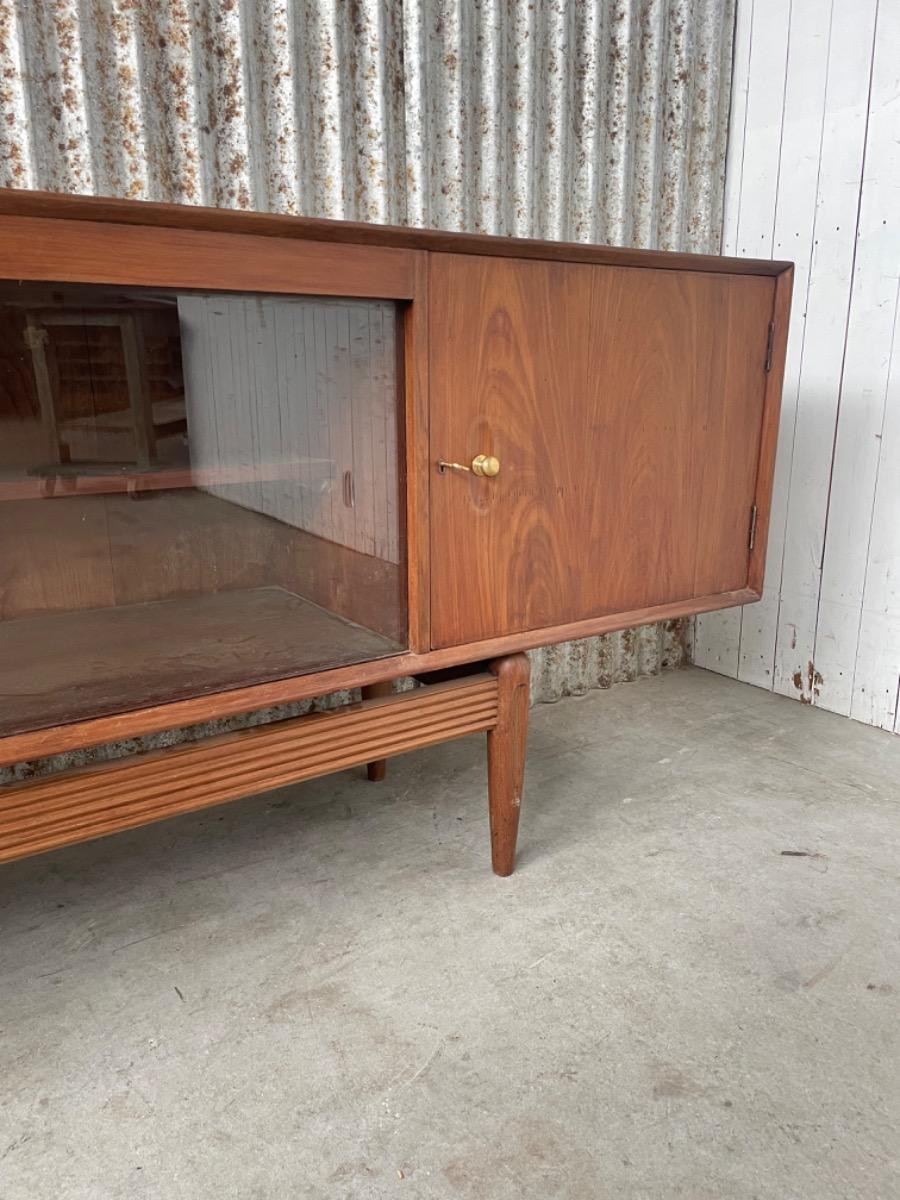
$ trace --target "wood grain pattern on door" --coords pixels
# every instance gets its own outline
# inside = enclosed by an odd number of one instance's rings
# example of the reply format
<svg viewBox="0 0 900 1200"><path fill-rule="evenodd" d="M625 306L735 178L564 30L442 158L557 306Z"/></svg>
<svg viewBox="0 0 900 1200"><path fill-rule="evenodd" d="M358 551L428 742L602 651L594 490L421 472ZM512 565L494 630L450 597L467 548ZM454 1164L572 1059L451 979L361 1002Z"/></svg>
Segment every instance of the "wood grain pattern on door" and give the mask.
<svg viewBox="0 0 900 1200"><path fill-rule="evenodd" d="M765 384L764 361L774 284L770 278L546 262L525 262L433 254L430 285L432 328L442 333L432 340L432 645L438 647L741 588L747 584L749 518L754 492ZM468 463L478 453L494 454L502 466L495 480L435 468L439 459Z"/></svg>

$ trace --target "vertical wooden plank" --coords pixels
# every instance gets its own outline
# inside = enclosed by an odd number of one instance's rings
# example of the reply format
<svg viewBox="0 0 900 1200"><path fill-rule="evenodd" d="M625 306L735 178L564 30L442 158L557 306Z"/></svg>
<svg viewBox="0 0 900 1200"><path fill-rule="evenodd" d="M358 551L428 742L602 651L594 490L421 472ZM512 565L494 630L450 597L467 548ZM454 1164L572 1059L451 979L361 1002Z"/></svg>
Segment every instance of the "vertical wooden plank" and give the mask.
<svg viewBox="0 0 900 1200"><path fill-rule="evenodd" d="M372 374L372 324L381 307L377 305L348 304L350 370L349 374L352 416L352 468L354 515L354 548L368 554L375 554L377 520L375 511L376 477L373 461L373 445L375 434L373 423L374 388Z"/></svg>
<svg viewBox="0 0 900 1200"><path fill-rule="evenodd" d="M393 303L382 312L380 343L380 368L374 366L382 413L382 427L376 447L376 462L383 461L386 536L380 555L395 564L401 562L400 541L400 446L398 436L399 405L397 327L395 307Z"/></svg>
<svg viewBox="0 0 900 1200"><path fill-rule="evenodd" d="M403 476L402 447L398 440L398 429L404 402L400 391L401 379L399 334L397 310L395 303L386 303L373 312L370 343L372 386L373 469L375 479L376 555L396 564L402 561L401 548L400 487Z"/></svg>
<svg viewBox="0 0 900 1200"><path fill-rule="evenodd" d="M722 254L734 255L738 233L740 207L743 185L743 173L746 144L746 129L749 113L750 72L752 48L753 18L755 0L747 0L736 5L734 42L732 56L732 71L731 94L724 188Z"/></svg>
<svg viewBox="0 0 900 1200"><path fill-rule="evenodd" d="M233 369L231 341L228 326L228 317L221 303L222 296L210 295L207 299L206 313L212 385L210 401L216 441L216 467L220 469L227 467L232 461L231 431L234 425L233 410L235 405L233 379ZM209 489L214 495L239 502L239 492L238 488L226 489L219 484L213 484Z"/></svg>
<svg viewBox="0 0 900 1200"><path fill-rule="evenodd" d="M203 392L203 356L199 353L198 318L197 311L201 302L195 294L178 297L177 305L181 345L188 442L191 464L197 464L201 461L207 443L208 427L205 407L199 402Z"/></svg>
<svg viewBox="0 0 900 1200"><path fill-rule="evenodd" d="M775 691L815 701L819 687L814 660L814 643L840 382L845 345L868 102L876 0L834 0L814 238L800 370L774 671Z"/></svg>
<svg viewBox="0 0 900 1200"><path fill-rule="evenodd" d="M900 81L900 7L881 4L874 47L871 94L850 309L828 511L827 530L813 660L820 680L817 704L844 715L850 714L877 483L890 491L890 478L898 476L897 463L886 469L883 438L897 306L897 271L885 266L895 260L900 228ZM864 670L859 680L860 695L865 691L877 703L885 688L866 679ZM871 559L873 592L883 592L876 580L882 558ZM892 705L897 691L890 676L886 685ZM895 524L900 524L900 492L896 492ZM880 725L887 718L881 710L872 714Z"/></svg>
<svg viewBox="0 0 900 1200"><path fill-rule="evenodd" d="M734 88L739 100L732 110L729 139L723 253L766 258L772 254L774 215L779 182L781 131L784 112L784 84L789 38L790 7L777 0L753 0L752 4L738 5L738 22L736 31ZM732 609L696 617L693 661L698 665L734 677L738 674L741 638L741 609Z"/></svg>
<svg viewBox="0 0 900 1200"><path fill-rule="evenodd" d="M217 409L215 401L217 384L216 358L214 340L212 333L212 296L200 297L200 306L197 313L198 323L195 335L198 339L202 336L202 352L205 359L204 383L208 390L202 401L209 427L209 440L206 466L217 467L221 465L222 455ZM215 488L209 486L205 489L215 495Z"/></svg>
<svg viewBox="0 0 900 1200"><path fill-rule="evenodd" d="M278 350L281 394L282 424L285 435L284 455L296 454L299 458L312 458L310 434L308 375L308 331L310 327L310 315L306 306L276 302L276 339ZM294 511L300 528L312 531L319 500L317 487L301 488Z"/></svg>
<svg viewBox="0 0 900 1200"><path fill-rule="evenodd" d="M255 368L255 323L254 318L255 298L250 296L226 298L231 317L232 345L235 367L235 403L233 432L236 459L249 478L243 488L244 504L253 511L262 512L261 481L253 476L253 469L259 462L257 411L257 376Z"/></svg>
<svg viewBox="0 0 900 1200"><path fill-rule="evenodd" d="M265 392L265 350L260 308L261 298L257 296L247 296L242 299L245 327L246 365L246 417L250 435L251 457L253 467L257 468L267 462L263 441L267 415L268 399ZM253 486L254 511L274 515L270 497L273 484L266 480L259 474Z"/></svg>
<svg viewBox="0 0 900 1200"><path fill-rule="evenodd" d="M738 678L772 689L791 466L810 265L812 258L819 168L824 120L829 41L829 21L823 20L820 0L794 0L791 10L782 136L782 169L773 213L774 239L772 255L795 261L792 317L785 369L766 560L763 599L742 610Z"/></svg>
<svg viewBox="0 0 900 1200"><path fill-rule="evenodd" d="M322 305L322 338L317 340L317 353L321 356L318 365L322 387L317 399L316 414L322 423L322 437L327 449L327 455L332 461L333 480L329 496L329 517L323 535L331 541L339 541L343 523L343 475L346 465L342 460L340 450L340 424L335 410L339 405L339 381L336 376L337 366L336 346L339 336L338 327L339 315L336 309L329 305Z"/></svg>
<svg viewBox="0 0 900 1200"><path fill-rule="evenodd" d="M226 467L233 462L232 439L235 404L232 351L228 316L220 296L208 296L205 315L211 369L212 389L210 399L210 407L215 430L216 458L215 466L218 470ZM225 488L221 485L211 485L208 490L213 494L240 503L240 491L238 487Z"/></svg>
<svg viewBox="0 0 900 1200"><path fill-rule="evenodd" d="M727 213L723 242L723 253L762 258L771 256L772 249L775 206L781 169L781 141L784 111L784 88L790 44L789 6L774 0L753 0L746 115L743 136L740 200L738 210Z"/></svg>
<svg viewBox="0 0 900 1200"><path fill-rule="evenodd" d="M414 265L414 296L412 302L403 312L400 341L395 359L398 376L397 401L399 405L402 386L402 425L396 429L402 470L398 492L399 528L406 541L401 558L407 565L407 609L410 648L415 651L428 650L431 642L431 564L430 545L431 509L430 398L429 381L430 255L418 251Z"/></svg>
<svg viewBox="0 0 900 1200"><path fill-rule="evenodd" d="M878 727L900 733L900 315L895 302L895 318L883 425L879 437L879 458L860 625L850 715Z"/></svg>
<svg viewBox="0 0 900 1200"><path fill-rule="evenodd" d="M294 527L299 527L297 507L300 490L296 482L285 477L286 465L294 459L293 449L286 441L282 424L281 389L280 377L282 373L274 327L275 314L282 301L261 296L248 299L248 320L253 336L253 360L251 370L251 385L255 397L254 410L257 433L257 462L269 468L268 477L260 479L261 512Z"/></svg>
<svg viewBox="0 0 900 1200"><path fill-rule="evenodd" d="M337 485L334 493L338 517L332 539L350 548L357 548L356 517L354 501L353 449L354 445L353 426L353 396L349 312L350 304L334 304L332 308L334 323L333 361L330 368L333 379L332 399L329 408L329 421L332 433L332 450L336 461Z"/></svg>
<svg viewBox="0 0 900 1200"><path fill-rule="evenodd" d="M329 460L332 465L332 476L328 490L320 494L316 515L312 531L323 537L329 538L334 527L334 494L340 483L330 441L328 422L328 408L330 384L327 366L328 339L326 329L326 311L324 306L318 305L311 308L309 315L311 342L307 344L307 392L311 449L314 457Z"/></svg>
<svg viewBox="0 0 900 1200"><path fill-rule="evenodd" d="M734 678L740 649L741 613L736 607L697 615L695 619L692 660L695 665Z"/></svg>
<svg viewBox="0 0 900 1200"><path fill-rule="evenodd" d="M389 461L386 448L390 423L396 420L396 410L400 401L395 382L390 381L385 375L385 357L389 346L396 356L396 347L393 334L393 307L374 309L371 316L369 349L371 386L370 392L372 443L370 447L373 485L374 553L393 562L400 559L391 557L396 547L396 540L391 521L389 496L396 485L398 461Z"/></svg>
<svg viewBox="0 0 900 1200"><path fill-rule="evenodd" d="M223 407L217 402L217 419L227 450L223 467L239 467L242 478L240 483L226 490L225 494L228 499L247 508L253 508L253 483L244 477L252 464L252 451L247 433L245 375L246 345L243 297L236 302L232 297L219 295L213 299L223 318L215 353L223 360L227 402Z"/></svg>

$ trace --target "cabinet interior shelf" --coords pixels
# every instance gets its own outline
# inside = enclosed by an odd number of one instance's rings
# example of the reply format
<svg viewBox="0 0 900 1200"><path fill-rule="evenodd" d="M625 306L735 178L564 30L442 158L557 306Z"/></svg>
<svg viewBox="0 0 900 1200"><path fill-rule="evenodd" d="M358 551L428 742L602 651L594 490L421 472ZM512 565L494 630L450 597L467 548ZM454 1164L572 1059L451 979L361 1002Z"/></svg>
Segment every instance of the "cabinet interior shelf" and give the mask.
<svg viewBox="0 0 900 1200"><path fill-rule="evenodd" d="M0 623L0 692L6 701L0 714L0 736L46 727L241 686L250 677L263 681L388 656L401 649L397 643L324 609L280 587L265 587L116 607L44 614Z"/></svg>

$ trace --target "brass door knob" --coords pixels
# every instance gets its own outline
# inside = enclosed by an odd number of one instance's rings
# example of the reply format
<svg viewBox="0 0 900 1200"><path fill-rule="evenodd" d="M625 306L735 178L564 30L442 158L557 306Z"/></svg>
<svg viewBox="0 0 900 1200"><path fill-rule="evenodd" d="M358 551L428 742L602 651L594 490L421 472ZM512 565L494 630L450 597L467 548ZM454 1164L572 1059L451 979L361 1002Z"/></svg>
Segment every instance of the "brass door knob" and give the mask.
<svg viewBox="0 0 900 1200"><path fill-rule="evenodd" d="M440 471L453 470L471 472L479 476L492 478L498 475L500 470L500 461L493 455L479 454L474 457L470 465L443 460L439 460L438 465Z"/></svg>
<svg viewBox="0 0 900 1200"><path fill-rule="evenodd" d="M497 476L500 470L500 462L495 456L491 455L480 454L473 458L471 466L472 471L477 475L491 478Z"/></svg>

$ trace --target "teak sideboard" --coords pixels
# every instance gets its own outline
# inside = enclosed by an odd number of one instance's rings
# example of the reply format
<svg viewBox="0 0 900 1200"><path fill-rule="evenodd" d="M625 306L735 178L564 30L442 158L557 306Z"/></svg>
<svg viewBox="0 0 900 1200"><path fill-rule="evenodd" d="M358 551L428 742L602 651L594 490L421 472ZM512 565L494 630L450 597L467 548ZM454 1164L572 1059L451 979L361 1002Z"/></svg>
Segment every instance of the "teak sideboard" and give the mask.
<svg viewBox="0 0 900 1200"><path fill-rule="evenodd" d="M494 870L512 872L521 797L528 712L528 648L753 601L761 595L792 277L789 263L541 242L9 190L0 199L0 762L18 763L360 687L361 701L0 788L0 862L358 764L378 779L389 756L475 731L487 730L489 812ZM392 680L413 676L423 685L395 693Z"/></svg>

